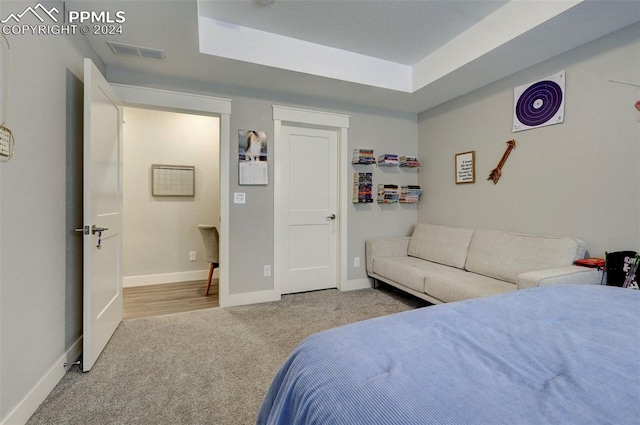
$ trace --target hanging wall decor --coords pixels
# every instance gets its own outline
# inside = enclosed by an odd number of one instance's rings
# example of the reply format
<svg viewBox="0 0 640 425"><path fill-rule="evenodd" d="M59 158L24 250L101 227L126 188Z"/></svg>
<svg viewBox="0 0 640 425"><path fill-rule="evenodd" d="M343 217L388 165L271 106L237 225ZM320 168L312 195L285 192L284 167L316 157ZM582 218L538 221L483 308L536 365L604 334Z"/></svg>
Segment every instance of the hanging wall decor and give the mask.
<svg viewBox="0 0 640 425"><path fill-rule="evenodd" d="M248 130L238 130L239 161L239 185L264 185L268 184L268 172L267 137L266 132L262 131Z"/></svg>
<svg viewBox="0 0 640 425"><path fill-rule="evenodd" d="M475 151L470 151L468 152L460 153L455 155L455 164L456 180L456 184L464 184L475 183Z"/></svg>
<svg viewBox="0 0 640 425"><path fill-rule="evenodd" d="M195 166L172 165L152 164L151 168L152 172L152 180L151 182L152 196L173 197L191 197L195 196Z"/></svg>
<svg viewBox="0 0 640 425"><path fill-rule="evenodd" d="M513 132L521 131L560 123L564 122L565 79L565 72L563 71L542 80L517 87L514 90L514 99Z"/></svg>
<svg viewBox="0 0 640 425"><path fill-rule="evenodd" d="M506 162L507 158L509 157L510 153L516 146L515 140L511 140L505 143L508 145L497 167L492 170L487 180L492 180L496 185L502 174L502 168Z"/></svg>

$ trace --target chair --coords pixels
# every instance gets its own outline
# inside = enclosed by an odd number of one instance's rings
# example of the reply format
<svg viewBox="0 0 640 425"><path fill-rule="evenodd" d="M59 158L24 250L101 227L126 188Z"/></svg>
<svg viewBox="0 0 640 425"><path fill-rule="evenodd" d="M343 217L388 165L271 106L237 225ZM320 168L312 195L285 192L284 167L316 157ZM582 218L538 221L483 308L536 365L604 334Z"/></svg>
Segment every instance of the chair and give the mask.
<svg viewBox="0 0 640 425"><path fill-rule="evenodd" d="M215 268L219 266L219 234L217 228L213 225L205 225L201 224L197 226L203 239L205 256L205 260L210 263L210 268L205 295L208 296L213 274Z"/></svg>

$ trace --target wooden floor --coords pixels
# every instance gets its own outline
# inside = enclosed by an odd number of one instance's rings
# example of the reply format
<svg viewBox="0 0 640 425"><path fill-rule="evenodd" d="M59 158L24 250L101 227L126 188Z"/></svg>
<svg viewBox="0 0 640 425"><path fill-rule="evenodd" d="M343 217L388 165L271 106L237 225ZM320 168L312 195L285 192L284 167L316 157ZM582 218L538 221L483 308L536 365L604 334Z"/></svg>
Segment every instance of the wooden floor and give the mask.
<svg viewBox="0 0 640 425"><path fill-rule="evenodd" d="M210 289L209 295L205 296L206 281L194 281L124 288L123 313L124 319L129 319L161 315L215 307L219 307L218 279L213 279Z"/></svg>

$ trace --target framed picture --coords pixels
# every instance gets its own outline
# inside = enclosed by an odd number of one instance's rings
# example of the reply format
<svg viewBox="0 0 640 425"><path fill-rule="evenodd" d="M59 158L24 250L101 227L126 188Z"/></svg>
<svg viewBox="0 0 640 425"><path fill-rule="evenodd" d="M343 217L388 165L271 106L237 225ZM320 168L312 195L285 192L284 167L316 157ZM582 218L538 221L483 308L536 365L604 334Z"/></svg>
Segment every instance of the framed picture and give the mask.
<svg viewBox="0 0 640 425"><path fill-rule="evenodd" d="M152 192L152 196L179 197L195 197L195 166L152 164L152 180L151 184Z"/></svg>
<svg viewBox="0 0 640 425"><path fill-rule="evenodd" d="M462 184L475 183L475 151L471 151L467 152L461 153L455 155L455 178L456 184Z"/></svg>

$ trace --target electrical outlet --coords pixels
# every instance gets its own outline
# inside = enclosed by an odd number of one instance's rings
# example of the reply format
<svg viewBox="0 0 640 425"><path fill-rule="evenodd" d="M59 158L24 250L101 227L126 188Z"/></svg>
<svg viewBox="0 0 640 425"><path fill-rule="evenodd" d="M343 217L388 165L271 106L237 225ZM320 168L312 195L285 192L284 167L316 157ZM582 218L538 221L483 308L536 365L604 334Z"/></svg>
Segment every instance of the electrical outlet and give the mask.
<svg viewBox="0 0 640 425"><path fill-rule="evenodd" d="M196 251L190 251L189 254L189 260L190 262L194 262L197 261L197 256Z"/></svg>
<svg viewBox="0 0 640 425"><path fill-rule="evenodd" d="M360 266L360 257L354 257L354 268L359 268Z"/></svg>
<svg viewBox="0 0 640 425"><path fill-rule="evenodd" d="M267 277L271 276L271 266L269 265L264 265L263 271L264 277Z"/></svg>

